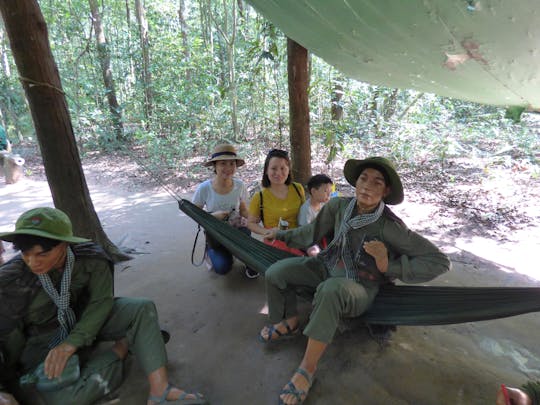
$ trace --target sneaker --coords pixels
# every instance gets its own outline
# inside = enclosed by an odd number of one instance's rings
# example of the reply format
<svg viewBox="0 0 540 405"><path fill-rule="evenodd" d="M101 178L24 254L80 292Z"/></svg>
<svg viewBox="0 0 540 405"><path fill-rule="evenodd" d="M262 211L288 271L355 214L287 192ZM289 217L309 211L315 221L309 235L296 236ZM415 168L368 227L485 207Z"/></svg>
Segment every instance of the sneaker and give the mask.
<svg viewBox="0 0 540 405"><path fill-rule="evenodd" d="M214 270L213 265L211 261L210 257L209 257L207 252L205 252L204 261L206 267L208 271L212 271Z"/></svg>
<svg viewBox="0 0 540 405"><path fill-rule="evenodd" d="M257 271L250 269L248 266L245 271L245 274L247 278L252 279L258 278L260 275L260 273L256 272Z"/></svg>

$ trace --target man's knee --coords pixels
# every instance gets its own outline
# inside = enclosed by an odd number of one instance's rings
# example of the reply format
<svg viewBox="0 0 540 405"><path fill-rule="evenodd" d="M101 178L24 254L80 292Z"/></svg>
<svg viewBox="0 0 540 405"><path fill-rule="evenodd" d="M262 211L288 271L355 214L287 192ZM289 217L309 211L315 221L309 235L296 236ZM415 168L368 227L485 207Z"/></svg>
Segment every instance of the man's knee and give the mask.
<svg viewBox="0 0 540 405"><path fill-rule="evenodd" d="M288 259L284 259L276 262L269 267L265 273L265 280L267 284L281 285L283 280L283 276L287 273L289 267L288 262L287 264Z"/></svg>
<svg viewBox="0 0 540 405"><path fill-rule="evenodd" d="M353 297L356 298L362 298L362 296L366 296L365 291L361 286L354 282L343 278L329 278L318 285L315 295L315 300L328 299L338 299L340 300Z"/></svg>
<svg viewBox="0 0 540 405"><path fill-rule="evenodd" d="M130 313L137 314L147 314L153 317L157 317L157 310L155 304L152 300L145 298L135 298L119 297L115 299L113 310L115 309Z"/></svg>

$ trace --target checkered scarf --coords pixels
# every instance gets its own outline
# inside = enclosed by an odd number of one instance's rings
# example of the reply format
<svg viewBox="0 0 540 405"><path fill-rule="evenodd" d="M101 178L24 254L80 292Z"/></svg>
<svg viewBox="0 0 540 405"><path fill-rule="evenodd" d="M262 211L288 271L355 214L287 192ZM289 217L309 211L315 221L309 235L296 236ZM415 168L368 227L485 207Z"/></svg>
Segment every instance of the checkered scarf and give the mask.
<svg viewBox="0 0 540 405"><path fill-rule="evenodd" d="M374 212L366 214L362 214L352 217L352 214L357 203L356 198L352 198L345 211L343 221L337 234L329 244L325 250L318 255L324 262L327 268L331 269L335 267L341 257L345 266L346 278L359 282L361 278L360 275L360 269L358 269L353 258L353 254L354 250L350 243L348 236L349 231L359 229L368 225L378 220L381 216L386 205L382 200Z"/></svg>
<svg viewBox="0 0 540 405"><path fill-rule="evenodd" d="M39 274L38 276L43 288L58 308L57 314L57 318L61 328L49 343L49 348L53 348L66 339L76 322L75 312L70 307L70 288L72 272L75 259L74 255L70 247L68 245L67 250L66 261L60 285L60 294L53 284L49 275L47 274Z"/></svg>

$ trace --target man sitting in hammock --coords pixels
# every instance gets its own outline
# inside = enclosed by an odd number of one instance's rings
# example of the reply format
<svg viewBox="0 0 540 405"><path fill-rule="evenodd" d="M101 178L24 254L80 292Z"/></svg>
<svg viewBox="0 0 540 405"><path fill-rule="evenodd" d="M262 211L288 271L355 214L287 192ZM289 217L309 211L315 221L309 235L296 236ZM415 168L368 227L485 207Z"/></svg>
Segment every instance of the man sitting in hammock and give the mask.
<svg viewBox="0 0 540 405"><path fill-rule="evenodd" d="M266 271L265 276L270 324L261 330L259 338L264 342L273 342L299 334L299 324L295 292L298 286L310 289L314 292L313 310L308 323L303 332L309 338L303 360L289 382L283 387L279 399L280 404L301 404L306 398L319 361L327 346L332 340L341 317L356 317L368 310L382 285L398 279L408 283L427 282L450 269L449 259L431 242L409 229L387 206L401 203L404 197L401 181L391 162L385 158L373 157L363 160L347 160L344 169L344 175L348 182L356 188L356 196L352 198L333 198L323 207L314 221L307 225L287 231L271 229L266 232L265 238L282 240L292 247L305 248L328 235L335 235L325 250L315 257L298 257L285 259L275 263Z"/></svg>

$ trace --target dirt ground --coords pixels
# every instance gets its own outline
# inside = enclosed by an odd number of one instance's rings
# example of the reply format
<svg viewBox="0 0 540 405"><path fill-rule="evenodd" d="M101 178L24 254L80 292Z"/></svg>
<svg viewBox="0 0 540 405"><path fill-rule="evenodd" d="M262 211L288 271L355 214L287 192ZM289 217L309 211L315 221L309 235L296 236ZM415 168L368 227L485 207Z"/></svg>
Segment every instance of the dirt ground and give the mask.
<svg viewBox="0 0 540 405"><path fill-rule="evenodd" d="M213 404L276 404L280 388L285 384L300 361L306 341L305 337L267 347L257 341L257 333L266 322L264 284L263 279L250 280L243 277L241 264L226 276L219 276L191 264L190 259L196 224L179 210L174 199L160 189L135 164L120 157L114 160L94 156L84 160L83 164L94 204L106 232L113 241L133 252L133 260L116 265L116 295L149 297L156 302L162 323L173 335L167 346L171 378L179 387L202 391ZM515 387L530 378L540 378L540 313L534 313L503 319L444 326L418 327L398 327L388 344L381 346L370 337L365 328L359 327L338 334L322 360L306 404L370 404L379 405L492 404L500 382ZM540 286L540 270L533 257L540 247L539 181L529 167L488 167L480 162L459 162L442 172L427 167L422 176L407 170L402 171L407 200L395 210L411 228L427 236L449 254L453 263L452 271L430 283L434 285L479 286ZM0 178L0 231L10 230L21 211L41 205L52 205L50 194L39 164L27 159L31 175L12 185L6 185ZM130 358L125 383L113 397L113 402L129 405L145 404L148 385L135 360ZM199 171L199 177L167 182L179 196L190 198L195 184L209 172ZM344 194L351 191L335 171L332 175ZM258 179L256 167L241 174L254 182ZM302 313L304 319L308 316L309 304L305 302Z"/></svg>

